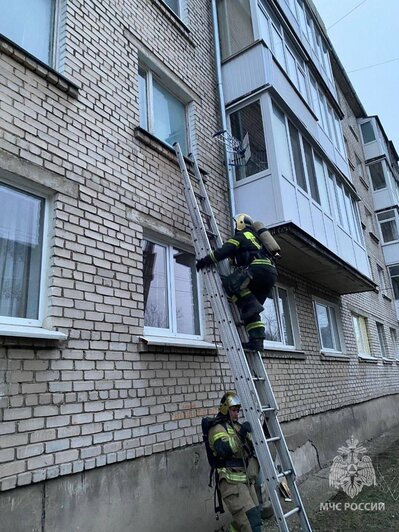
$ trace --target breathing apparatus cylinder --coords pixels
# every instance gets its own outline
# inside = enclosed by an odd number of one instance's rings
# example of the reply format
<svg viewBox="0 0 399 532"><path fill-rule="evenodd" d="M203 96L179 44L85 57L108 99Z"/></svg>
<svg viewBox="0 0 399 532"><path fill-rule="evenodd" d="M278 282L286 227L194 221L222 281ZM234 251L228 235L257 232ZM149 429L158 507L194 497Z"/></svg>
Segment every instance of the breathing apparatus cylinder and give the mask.
<svg viewBox="0 0 399 532"><path fill-rule="evenodd" d="M271 234L267 229L263 223L259 221L254 221L252 227L253 227L266 250L273 255L274 255L282 250L279 245Z"/></svg>

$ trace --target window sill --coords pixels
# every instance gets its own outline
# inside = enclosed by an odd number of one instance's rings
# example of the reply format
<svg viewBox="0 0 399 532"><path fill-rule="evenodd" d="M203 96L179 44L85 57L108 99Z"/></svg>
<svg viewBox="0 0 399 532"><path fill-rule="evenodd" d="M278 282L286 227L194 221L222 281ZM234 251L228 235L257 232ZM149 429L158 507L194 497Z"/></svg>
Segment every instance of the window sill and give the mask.
<svg viewBox="0 0 399 532"><path fill-rule="evenodd" d="M307 357L305 352L301 350L286 348L288 347L265 347L264 352L262 354L263 358L274 358L291 359L306 360Z"/></svg>
<svg viewBox="0 0 399 532"><path fill-rule="evenodd" d="M166 158L178 166L178 162L174 148L172 147L144 129L138 125L134 131L134 135L136 139L152 149ZM189 170L192 166L192 161L186 156L184 156L185 161ZM207 172L203 168L199 167L199 169L206 183Z"/></svg>
<svg viewBox="0 0 399 532"><path fill-rule="evenodd" d="M345 362L349 362L351 358L349 355L343 353L337 352L333 352L321 351L320 354L320 359L325 361L327 360Z"/></svg>
<svg viewBox="0 0 399 532"><path fill-rule="evenodd" d="M79 87L52 68L1 34L0 35L0 51L7 55L22 65L62 91L66 93L74 98L78 98L79 94Z"/></svg>
<svg viewBox="0 0 399 532"><path fill-rule="evenodd" d="M364 179L360 176L359 175L359 179L362 184L366 190L369 190L369 186Z"/></svg>
<svg viewBox="0 0 399 532"><path fill-rule="evenodd" d="M384 365L393 365L394 361L393 359L385 358L383 356L382 360Z"/></svg>
<svg viewBox="0 0 399 532"><path fill-rule="evenodd" d="M373 241L377 244L379 244L380 241L378 237L371 231L370 230L369 235Z"/></svg>
<svg viewBox="0 0 399 532"><path fill-rule="evenodd" d="M378 364L379 359L378 358L364 355L358 354L358 358L359 362L363 362L370 363Z"/></svg>
<svg viewBox="0 0 399 532"><path fill-rule="evenodd" d="M179 16L171 9L161 0L150 0L164 15L170 22L187 40L195 48L195 43L191 37L189 29Z"/></svg>
<svg viewBox="0 0 399 532"><path fill-rule="evenodd" d="M63 340L67 339L67 335L58 331L52 330L47 329L39 327L20 326L14 325L0 325L0 336L12 337L29 338L47 339L54 340Z"/></svg>
<svg viewBox="0 0 399 532"><path fill-rule="evenodd" d="M164 336L153 336L147 335L139 337L142 343L146 346L158 346L175 347L179 347L191 349L198 349L217 352L217 349L216 345L202 340L193 340L185 338L181 338Z"/></svg>

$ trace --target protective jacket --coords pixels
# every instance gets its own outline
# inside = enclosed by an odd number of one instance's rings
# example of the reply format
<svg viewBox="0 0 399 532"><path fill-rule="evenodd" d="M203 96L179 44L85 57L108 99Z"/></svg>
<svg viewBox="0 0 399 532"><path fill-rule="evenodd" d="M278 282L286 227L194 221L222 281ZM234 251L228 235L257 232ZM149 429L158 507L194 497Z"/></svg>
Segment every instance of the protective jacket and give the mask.
<svg viewBox="0 0 399 532"><path fill-rule="evenodd" d="M211 450L225 463L217 467L218 477L218 484L223 501L233 517L233 522L228 529L240 532L261 532L262 526L259 504L255 488L255 483L259 470L259 464L253 453L251 437L248 432L244 439L238 435L241 425L237 423L230 424L226 418L209 429L209 443Z"/></svg>
<svg viewBox="0 0 399 532"><path fill-rule="evenodd" d="M259 467L253 451L253 447L250 434L248 433L243 441L238 434L241 425L237 423L232 424L222 421L209 429L209 441L210 447L215 456L223 459L224 465L218 468L219 479L225 479L231 483L241 483L254 482L259 471Z"/></svg>
<svg viewBox="0 0 399 532"><path fill-rule="evenodd" d="M265 248L257 235L249 228L243 231L236 231L234 236L229 239L219 248L210 253L210 258L216 263L227 258L232 258L237 266L261 265L274 266L273 257Z"/></svg>

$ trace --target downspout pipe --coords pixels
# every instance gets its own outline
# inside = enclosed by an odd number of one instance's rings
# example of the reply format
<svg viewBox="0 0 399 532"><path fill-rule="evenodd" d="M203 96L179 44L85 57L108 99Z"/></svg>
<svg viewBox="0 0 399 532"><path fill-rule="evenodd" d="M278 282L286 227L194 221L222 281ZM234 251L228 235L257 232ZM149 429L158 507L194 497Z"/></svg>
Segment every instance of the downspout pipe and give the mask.
<svg viewBox="0 0 399 532"><path fill-rule="evenodd" d="M212 10L213 32L215 56L216 78L216 85L219 102L219 111L222 131L227 129L227 124L224 105L224 97L221 66L221 56L218 21L216 0L212 0ZM231 226L234 231L234 225L233 218L235 214L234 192L234 182L232 168L229 162L229 154L226 145L224 145L224 152L226 172L228 183L229 201L231 220Z"/></svg>

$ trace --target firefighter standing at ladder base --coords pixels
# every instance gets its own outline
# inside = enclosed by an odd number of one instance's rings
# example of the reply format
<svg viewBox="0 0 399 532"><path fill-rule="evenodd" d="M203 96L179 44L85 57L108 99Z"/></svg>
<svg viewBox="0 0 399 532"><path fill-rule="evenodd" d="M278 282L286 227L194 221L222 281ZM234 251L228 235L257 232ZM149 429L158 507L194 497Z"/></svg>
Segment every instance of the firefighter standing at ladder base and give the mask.
<svg viewBox="0 0 399 532"><path fill-rule="evenodd" d="M257 351L262 350L265 337L265 327L260 317L260 313L264 310L263 305L277 279L277 271L274 264L275 254L267 249L260 238L260 231L255 231L253 219L248 214L240 214L235 217L236 233L220 247L197 261L196 266L198 271L227 258L232 258L237 269L230 275L221 279L226 292L236 304L239 310L241 318L246 328L249 341L243 344L243 348Z"/></svg>
<svg viewBox="0 0 399 532"><path fill-rule="evenodd" d="M218 485L223 502L232 515L234 520L229 527L229 532L262 532L261 514L257 495L255 489L255 483L259 470L259 465L254 453L250 434L251 428L248 422L241 424L238 421L240 406L240 400L234 392L226 392L222 397L215 423L209 430L209 445L211 450L218 459L224 460L224 466L216 468L218 475L217 479Z"/></svg>

